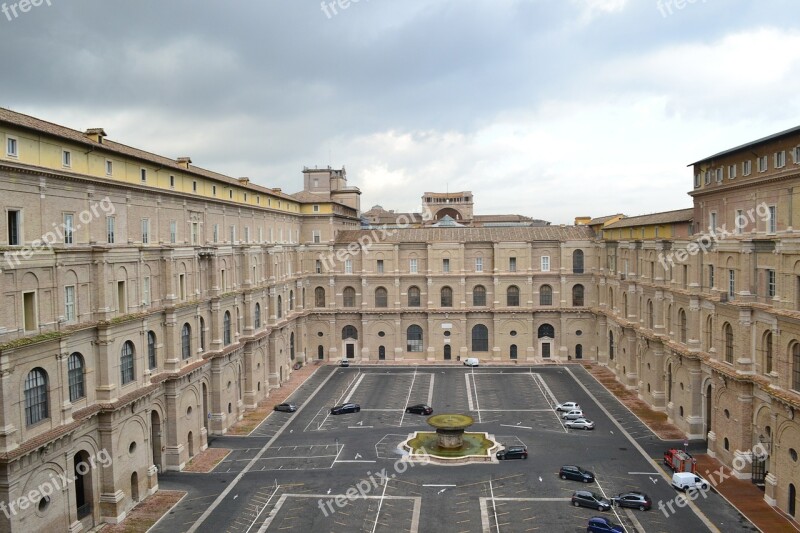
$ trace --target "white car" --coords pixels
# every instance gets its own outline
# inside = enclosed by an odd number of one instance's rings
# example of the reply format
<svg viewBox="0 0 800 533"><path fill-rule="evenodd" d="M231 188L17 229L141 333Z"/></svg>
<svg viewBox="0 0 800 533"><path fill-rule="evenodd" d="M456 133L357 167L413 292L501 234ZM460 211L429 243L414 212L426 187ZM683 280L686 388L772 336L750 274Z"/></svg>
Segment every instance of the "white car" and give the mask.
<svg viewBox="0 0 800 533"><path fill-rule="evenodd" d="M562 415L562 418L566 420L576 420L584 417L582 410L571 410Z"/></svg>
<svg viewBox="0 0 800 533"><path fill-rule="evenodd" d="M569 420L565 422L564 426L571 429L577 429L590 430L594 429L594 422L587 420L584 418L580 418L575 420Z"/></svg>
<svg viewBox="0 0 800 533"><path fill-rule="evenodd" d="M479 362L478 358L466 358L463 363L464 365L472 367L476 367L479 366Z"/></svg>
<svg viewBox="0 0 800 533"><path fill-rule="evenodd" d="M579 410L581 409L580 405L576 402L569 402L561 403L556 406L556 411L566 411Z"/></svg>

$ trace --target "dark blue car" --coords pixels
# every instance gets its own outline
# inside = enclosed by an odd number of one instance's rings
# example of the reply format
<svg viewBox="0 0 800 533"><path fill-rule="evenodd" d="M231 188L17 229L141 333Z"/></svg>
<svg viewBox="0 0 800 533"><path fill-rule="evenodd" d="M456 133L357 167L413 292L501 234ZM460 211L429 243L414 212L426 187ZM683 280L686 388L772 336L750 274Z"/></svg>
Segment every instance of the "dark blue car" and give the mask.
<svg viewBox="0 0 800 533"><path fill-rule="evenodd" d="M615 524L605 517L593 517L588 520L587 533L624 533L624 530L622 526Z"/></svg>

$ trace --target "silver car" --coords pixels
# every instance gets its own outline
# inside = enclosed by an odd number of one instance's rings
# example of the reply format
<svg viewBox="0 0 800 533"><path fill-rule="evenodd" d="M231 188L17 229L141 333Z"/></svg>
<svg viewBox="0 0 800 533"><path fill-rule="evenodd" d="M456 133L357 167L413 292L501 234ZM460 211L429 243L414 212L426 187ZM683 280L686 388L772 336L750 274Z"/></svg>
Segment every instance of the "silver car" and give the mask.
<svg viewBox="0 0 800 533"><path fill-rule="evenodd" d="M576 420L580 418L584 418L584 414L583 414L582 410L572 410L562 415L562 418L566 420Z"/></svg>
<svg viewBox="0 0 800 533"><path fill-rule="evenodd" d="M580 418L575 420L569 420L565 422L564 426L571 429L577 429L590 430L594 429L594 422L587 420L584 418Z"/></svg>
<svg viewBox="0 0 800 533"><path fill-rule="evenodd" d="M579 410L581 409L580 405L576 402L571 401L569 402L565 402L557 405L556 408L557 411L566 411Z"/></svg>

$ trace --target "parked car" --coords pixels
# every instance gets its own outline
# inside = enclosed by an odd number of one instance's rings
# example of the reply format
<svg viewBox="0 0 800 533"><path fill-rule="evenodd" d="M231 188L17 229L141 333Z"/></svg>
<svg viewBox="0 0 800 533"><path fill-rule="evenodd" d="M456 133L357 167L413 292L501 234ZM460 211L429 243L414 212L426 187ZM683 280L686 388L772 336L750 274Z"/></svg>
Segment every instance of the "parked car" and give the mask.
<svg viewBox="0 0 800 533"><path fill-rule="evenodd" d="M479 362L478 358L466 358L463 363L464 365L468 366L475 367L479 366Z"/></svg>
<svg viewBox="0 0 800 533"><path fill-rule="evenodd" d="M498 460L513 459L527 459L528 455L527 447L523 446L518 446L509 446L497 452L496 456Z"/></svg>
<svg viewBox="0 0 800 533"><path fill-rule="evenodd" d="M576 420L580 418L584 418L584 414L583 414L582 410L572 410L567 412L562 415L562 418L566 420Z"/></svg>
<svg viewBox="0 0 800 533"><path fill-rule="evenodd" d="M295 412L297 409L297 405L292 403L282 403L274 406L274 410L276 411L285 412Z"/></svg>
<svg viewBox="0 0 800 533"><path fill-rule="evenodd" d="M631 491L626 493L622 493L615 497L611 498L613 504L617 506L638 509L641 511L649 510L652 506L652 501L649 496L641 492L635 491Z"/></svg>
<svg viewBox="0 0 800 533"><path fill-rule="evenodd" d="M557 411L565 411L580 410L581 408L578 403L573 401L568 401L570 402L565 402L557 405L556 408Z"/></svg>
<svg viewBox="0 0 800 533"><path fill-rule="evenodd" d="M608 519L604 517L593 517L589 519L587 527L587 533L624 533L624 529L623 527L612 522Z"/></svg>
<svg viewBox="0 0 800 533"><path fill-rule="evenodd" d="M406 409L406 413L418 414L423 415L431 415L433 412L433 408L426 404L419 404L415 405L409 406Z"/></svg>
<svg viewBox="0 0 800 533"><path fill-rule="evenodd" d="M574 465L565 465L560 468L559 475L562 480L566 480L568 479L588 483L593 482L595 478L594 473L583 469L582 467Z"/></svg>
<svg viewBox="0 0 800 533"><path fill-rule="evenodd" d="M342 359L340 363L340 366L343 367L349 367L350 365L350 361L347 359Z"/></svg>
<svg viewBox="0 0 800 533"><path fill-rule="evenodd" d="M602 511L606 511L611 509L612 505L611 501L594 492L588 491L580 490L573 493L571 500L573 505L577 507L587 507Z"/></svg>
<svg viewBox="0 0 800 533"><path fill-rule="evenodd" d="M565 427L572 429L577 429L590 430L594 429L594 422L587 420L584 418L579 418L575 420L569 420L564 423Z"/></svg>
<svg viewBox="0 0 800 533"><path fill-rule="evenodd" d="M671 483L673 487L679 490L685 491L690 488L695 489L708 490L709 484L705 479L690 472L678 472L673 474L672 481Z"/></svg>
<svg viewBox="0 0 800 533"><path fill-rule="evenodd" d="M332 415L336 415L350 413L355 413L360 412L360 405L355 403L347 403L345 404L339 405L331 408L330 413Z"/></svg>

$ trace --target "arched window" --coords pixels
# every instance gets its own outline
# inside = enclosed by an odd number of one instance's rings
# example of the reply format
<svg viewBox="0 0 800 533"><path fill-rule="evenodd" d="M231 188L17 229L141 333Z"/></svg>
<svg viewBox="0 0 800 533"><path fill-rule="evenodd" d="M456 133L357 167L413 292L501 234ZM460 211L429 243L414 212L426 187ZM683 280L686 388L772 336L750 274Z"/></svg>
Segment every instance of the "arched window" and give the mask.
<svg viewBox="0 0 800 533"><path fill-rule="evenodd" d="M277 308L276 310L277 318L282 318L283 307L282 304L282 296L278 294L277 299ZM237 323L237 327L238 329L238 325Z"/></svg>
<svg viewBox="0 0 800 533"><path fill-rule="evenodd" d="M734 355L733 343L734 339L732 326L727 322L723 327L725 342L725 361L728 363L733 363Z"/></svg>
<svg viewBox="0 0 800 533"><path fill-rule="evenodd" d="M122 384L124 385L133 381L135 376L134 365L134 344L130 341L126 341L122 346L120 362L120 367Z"/></svg>
<svg viewBox="0 0 800 533"><path fill-rule="evenodd" d="M343 291L343 307L350 308L355 307L355 303L356 293L354 288L350 287L345 287Z"/></svg>
<svg viewBox="0 0 800 533"><path fill-rule="evenodd" d="M583 359L582 346L581 344L577 344L575 348L575 358L578 359Z"/></svg>
<svg viewBox="0 0 800 533"><path fill-rule="evenodd" d="M316 287L315 290L315 307L322 308L326 307L325 294L325 289L322 287Z"/></svg>
<svg viewBox="0 0 800 533"><path fill-rule="evenodd" d="M84 375L84 361L82 355L76 352L70 355L68 361L68 370L69 392L70 402L74 402L81 398L85 398Z"/></svg>
<svg viewBox="0 0 800 533"><path fill-rule="evenodd" d="M575 250L573 253L573 273L579 274L584 273L584 252L581 250Z"/></svg>
<svg viewBox="0 0 800 533"><path fill-rule="evenodd" d="M317 351L319 360L323 360L324 358L324 348L322 345L318 345L318 349Z"/></svg>
<svg viewBox="0 0 800 533"><path fill-rule="evenodd" d="M513 285L507 288L507 306L511 307L515 307L519 306L520 297L520 292L518 287Z"/></svg>
<svg viewBox="0 0 800 533"><path fill-rule="evenodd" d="M480 285L476 285L473 290L473 306L481 307L482 306L486 306L486 290L484 286Z"/></svg>
<svg viewBox="0 0 800 533"><path fill-rule="evenodd" d="M538 329L538 338L555 338L555 331L553 326L549 324L542 324Z"/></svg>
<svg viewBox="0 0 800 533"><path fill-rule="evenodd" d="M551 306L552 304L553 293L551 285L541 285L539 293L539 300L540 300L539 304L542 306Z"/></svg>
<svg viewBox="0 0 800 533"><path fill-rule="evenodd" d="M231 316L229 311L224 312L223 327L223 343L226 347L231 344Z"/></svg>
<svg viewBox="0 0 800 533"><path fill-rule="evenodd" d="M795 343L792 347L792 389L796 391L800 391L800 343Z"/></svg>
<svg viewBox="0 0 800 533"><path fill-rule="evenodd" d="M203 317L199 317L199 327L200 351L206 351L205 334L205 322Z"/></svg>
<svg viewBox="0 0 800 533"><path fill-rule="evenodd" d="M378 287L375 291L375 308L384 308L388 307L388 294L387 290L383 287Z"/></svg>
<svg viewBox="0 0 800 533"><path fill-rule="evenodd" d="M628 312L628 301L627 294L623 292L623 317L627 318L629 313Z"/></svg>
<svg viewBox="0 0 800 533"><path fill-rule="evenodd" d="M24 388L26 424L29 426L36 424L49 417L48 393L47 388L47 374L42 368L36 368L29 372L26 378Z"/></svg>
<svg viewBox="0 0 800 533"><path fill-rule="evenodd" d="M441 289L441 307L452 307L453 303L453 296L452 289L446 286Z"/></svg>
<svg viewBox="0 0 800 533"><path fill-rule="evenodd" d="M408 307L420 307L420 289L415 286L411 286L408 290Z"/></svg>
<svg viewBox="0 0 800 533"><path fill-rule="evenodd" d="M573 302L572 305L576 307L580 307L584 306L584 286L579 284L572 287L572 298Z"/></svg>
<svg viewBox="0 0 800 533"><path fill-rule="evenodd" d="M295 336L293 331L290 335L290 360L294 360L295 358Z"/></svg>
<svg viewBox="0 0 800 533"><path fill-rule="evenodd" d="M679 311L679 322L680 338L680 342L685 343L687 342L687 319L685 311L681 308Z"/></svg>
<svg viewBox="0 0 800 533"><path fill-rule="evenodd" d="M255 329L260 329L261 325L261 310L260 303L256 302L254 310L254 325Z"/></svg>
<svg viewBox="0 0 800 533"><path fill-rule="evenodd" d="M156 340L156 334L152 331L148 331L147 336L147 345L148 361L149 369L153 369L157 367Z"/></svg>
<svg viewBox="0 0 800 533"><path fill-rule="evenodd" d="M772 372L773 360L773 346L772 332L768 331L764 336L764 352L765 356L764 367L764 373L768 374Z"/></svg>
<svg viewBox="0 0 800 533"><path fill-rule="evenodd" d="M181 344L182 358L187 359L191 357L191 327L187 322L183 326L181 334Z"/></svg>
<svg viewBox="0 0 800 533"><path fill-rule="evenodd" d="M510 344L510 359L516 360L518 357L518 349L516 344L512 344L511 346Z"/></svg>
<svg viewBox="0 0 800 533"><path fill-rule="evenodd" d="M614 354L615 349L613 332L609 331L609 356L612 361L614 358L615 352Z"/></svg>
<svg viewBox="0 0 800 533"><path fill-rule="evenodd" d="M488 328L482 324L477 324L472 329L472 352L488 352L489 340Z"/></svg>
<svg viewBox="0 0 800 533"><path fill-rule="evenodd" d="M348 325L343 328L342 333L342 339L345 340L349 339L353 339L358 340L358 333L356 328L352 325Z"/></svg>
<svg viewBox="0 0 800 533"><path fill-rule="evenodd" d="M423 331L421 327L417 325L410 325L407 330L407 352L423 352Z"/></svg>
<svg viewBox="0 0 800 533"><path fill-rule="evenodd" d="M613 311L615 306L614 291L612 287L609 287L608 298L608 308Z"/></svg>

